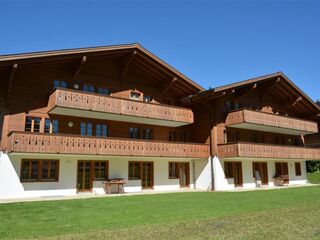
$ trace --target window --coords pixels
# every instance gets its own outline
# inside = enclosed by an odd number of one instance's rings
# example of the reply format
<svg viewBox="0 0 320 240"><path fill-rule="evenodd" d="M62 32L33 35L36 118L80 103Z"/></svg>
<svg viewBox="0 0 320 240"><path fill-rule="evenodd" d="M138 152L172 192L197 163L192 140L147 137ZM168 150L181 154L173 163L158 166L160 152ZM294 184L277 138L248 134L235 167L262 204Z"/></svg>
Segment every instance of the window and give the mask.
<svg viewBox="0 0 320 240"><path fill-rule="evenodd" d="M98 180L99 181L108 179L108 162L106 161L95 161L94 164L94 180Z"/></svg>
<svg viewBox="0 0 320 240"><path fill-rule="evenodd" d="M184 142L188 141L187 140L187 136L186 132L180 132L179 135L179 141Z"/></svg>
<svg viewBox="0 0 320 240"><path fill-rule="evenodd" d="M163 103L167 105L172 105L172 101L169 99L163 99Z"/></svg>
<svg viewBox="0 0 320 240"><path fill-rule="evenodd" d="M25 131L30 132L39 132L40 130L40 126L41 118L36 117L32 117L28 116L26 117L25 126Z"/></svg>
<svg viewBox="0 0 320 240"><path fill-rule="evenodd" d="M67 82L63 80L54 80L54 88L60 87L63 88L67 88Z"/></svg>
<svg viewBox="0 0 320 240"><path fill-rule="evenodd" d="M152 133L151 132L153 131L149 128L147 129L142 129L142 139L144 139L151 140L152 138Z"/></svg>
<svg viewBox="0 0 320 240"><path fill-rule="evenodd" d="M80 135L85 136L92 136L92 123L89 123L81 122L80 127Z"/></svg>
<svg viewBox="0 0 320 240"><path fill-rule="evenodd" d="M179 178L179 163L175 162L169 162L169 177L170 179L174 179Z"/></svg>
<svg viewBox="0 0 320 240"><path fill-rule="evenodd" d="M141 179L141 162L129 162L129 180L137 180Z"/></svg>
<svg viewBox="0 0 320 240"><path fill-rule="evenodd" d="M288 166L287 162L276 162L275 165L276 174L275 174L277 177L283 175L288 175Z"/></svg>
<svg viewBox="0 0 320 240"><path fill-rule="evenodd" d="M83 91L88 92L94 92L95 90L94 86L89 84L83 84Z"/></svg>
<svg viewBox="0 0 320 240"><path fill-rule="evenodd" d="M235 105L233 101L229 100L226 100L226 109L227 111L231 111L235 109Z"/></svg>
<svg viewBox="0 0 320 240"><path fill-rule="evenodd" d="M139 139L140 137L140 129L138 128L130 128L129 132L130 131L129 135L130 133L130 138L133 139Z"/></svg>
<svg viewBox="0 0 320 240"><path fill-rule="evenodd" d="M100 87L99 86L98 91L99 94L110 95L110 89L104 87Z"/></svg>
<svg viewBox="0 0 320 240"><path fill-rule="evenodd" d="M130 99L139 101L140 99L140 93L136 92L131 92L130 95Z"/></svg>
<svg viewBox="0 0 320 240"><path fill-rule="evenodd" d="M39 160L23 159L21 165L21 174L20 178L22 182L25 181L58 181L59 173L59 160Z"/></svg>
<svg viewBox="0 0 320 240"><path fill-rule="evenodd" d="M235 110L236 109L238 109L242 108L242 104L238 102L237 101L234 105Z"/></svg>
<svg viewBox="0 0 320 240"><path fill-rule="evenodd" d="M143 101L146 102L152 102L153 98L150 96L148 96L144 95L143 97Z"/></svg>
<svg viewBox="0 0 320 240"><path fill-rule="evenodd" d="M224 167L225 177L228 178L233 178L234 176L234 171L233 162L224 162Z"/></svg>
<svg viewBox="0 0 320 240"><path fill-rule="evenodd" d="M42 170L41 180L46 181L53 181L58 180L58 164L59 164L58 160L40 160L41 172Z"/></svg>
<svg viewBox="0 0 320 240"><path fill-rule="evenodd" d="M174 131L170 131L169 134L169 141L177 141L177 133Z"/></svg>
<svg viewBox="0 0 320 240"><path fill-rule="evenodd" d="M108 131L107 125L103 124L97 124L96 127L96 136L99 137L107 137Z"/></svg>
<svg viewBox="0 0 320 240"><path fill-rule="evenodd" d="M45 119L44 132L47 133L58 133L58 120L51 120L48 118Z"/></svg>
<svg viewBox="0 0 320 240"><path fill-rule="evenodd" d="M301 176L301 163L299 162L295 162L295 175L297 176Z"/></svg>

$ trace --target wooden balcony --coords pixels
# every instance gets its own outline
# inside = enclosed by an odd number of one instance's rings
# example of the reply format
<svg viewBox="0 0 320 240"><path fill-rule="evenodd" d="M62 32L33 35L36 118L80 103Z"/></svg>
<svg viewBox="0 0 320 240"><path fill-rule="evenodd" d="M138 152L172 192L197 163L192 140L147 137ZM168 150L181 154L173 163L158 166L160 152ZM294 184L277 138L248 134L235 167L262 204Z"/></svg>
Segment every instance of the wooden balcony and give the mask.
<svg viewBox="0 0 320 240"><path fill-rule="evenodd" d="M193 123L194 119L193 113L191 109L179 107L138 101L120 98L99 94L79 91L68 89L58 89L60 88L54 90L50 96L48 105L49 113L54 114L80 117L93 118L117 121L132 122L146 124L175 127L181 126Z"/></svg>
<svg viewBox="0 0 320 240"><path fill-rule="evenodd" d="M271 145L251 143L229 143L227 144L222 144L218 145L218 156L221 158L253 158L276 159L287 159L308 160L320 160L320 149L315 148L311 148L292 146L287 146Z"/></svg>
<svg viewBox="0 0 320 240"><path fill-rule="evenodd" d="M234 111L229 113L226 120L226 126L229 127L247 129L258 131L271 132L275 133L279 133L291 135L303 135L317 133L318 131L318 126L316 122L300 119L289 117L281 116L274 114L267 113L246 109Z"/></svg>
<svg viewBox="0 0 320 240"><path fill-rule="evenodd" d="M142 140L108 138L86 137L75 135L48 134L20 132L12 132L9 136L9 152L20 153L40 153L63 154L95 155L130 156L170 157L195 158L209 158L209 146L204 144L166 142Z"/></svg>

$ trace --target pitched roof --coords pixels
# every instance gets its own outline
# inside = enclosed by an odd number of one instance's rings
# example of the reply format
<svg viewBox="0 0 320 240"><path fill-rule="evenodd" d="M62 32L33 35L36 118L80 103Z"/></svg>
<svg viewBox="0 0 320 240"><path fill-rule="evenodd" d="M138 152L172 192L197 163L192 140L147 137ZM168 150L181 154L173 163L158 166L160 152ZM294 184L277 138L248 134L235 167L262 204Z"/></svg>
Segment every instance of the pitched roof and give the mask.
<svg viewBox="0 0 320 240"><path fill-rule="evenodd" d="M174 76L179 78L185 81L185 83L193 88L195 92L206 90L204 88L186 76L164 61L159 58L137 43L130 44L104 46L83 48L68 49L58 50L45 51L25 53L18 54L0 55L0 66L6 66L11 65L15 63L23 63L33 61L42 61L49 58L55 58L72 57L76 57L80 55L89 54L101 54L109 52L118 52L125 51L132 52L136 51L156 64L160 65L164 68Z"/></svg>
<svg viewBox="0 0 320 240"><path fill-rule="evenodd" d="M305 93L296 85L282 72L276 72L271 74L270 74L250 79L229 84L204 91L194 94L182 99L182 101L186 103L188 102L192 103L193 102L197 102L202 101L209 100L214 98L223 96L226 92L230 91L247 86L264 82L280 78L284 80L290 88L291 88L299 95L303 97L303 99L319 113L320 113L320 106L317 104Z"/></svg>

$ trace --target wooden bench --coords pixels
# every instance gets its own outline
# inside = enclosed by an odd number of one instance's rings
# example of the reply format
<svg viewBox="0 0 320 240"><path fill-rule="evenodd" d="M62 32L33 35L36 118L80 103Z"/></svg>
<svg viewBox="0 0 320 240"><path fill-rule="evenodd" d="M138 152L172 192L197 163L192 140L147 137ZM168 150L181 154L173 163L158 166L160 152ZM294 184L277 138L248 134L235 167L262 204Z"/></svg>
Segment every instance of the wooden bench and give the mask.
<svg viewBox="0 0 320 240"><path fill-rule="evenodd" d="M122 178L112 178L114 179L109 179L103 182L103 183L105 186L105 190L106 194L111 194L112 192L112 186L116 185L117 187L118 193L119 193L123 194L124 192L124 184L128 183Z"/></svg>

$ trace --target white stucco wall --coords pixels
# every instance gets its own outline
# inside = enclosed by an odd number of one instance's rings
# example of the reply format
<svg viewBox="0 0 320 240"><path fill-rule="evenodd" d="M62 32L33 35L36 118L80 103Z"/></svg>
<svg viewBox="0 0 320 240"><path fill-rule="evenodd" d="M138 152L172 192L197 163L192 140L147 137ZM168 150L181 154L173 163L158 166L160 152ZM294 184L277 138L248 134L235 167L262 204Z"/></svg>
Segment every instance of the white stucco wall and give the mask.
<svg viewBox="0 0 320 240"><path fill-rule="evenodd" d="M43 156L39 155L9 155L1 152L0 159L0 199L37 197L42 196L60 196L73 195L77 194L76 186L77 168L77 160L109 160L109 178L124 178L128 181L124 188L124 192L139 192L142 190L141 185L141 180L128 180L128 161L152 161L154 164L154 191L180 190L179 179L169 179L168 174L168 163L171 161L190 162L190 188L194 188L197 184L198 189L207 189L210 185L210 172L208 160L197 160L160 158L155 159L151 158L118 157L84 156L50 155ZM20 168L22 158L35 159L60 159L59 174L59 182L20 182ZM101 181L94 181L92 192L96 194L104 194L103 186Z"/></svg>
<svg viewBox="0 0 320 240"><path fill-rule="evenodd" d="M273 179L275 175L275 162L287 162L288 164L289 181L289 185L300 185L307 184L306 161L298 161L290 160L286 161L282 160L274 160L252 159L242 159L241 162L242 162L243 184L242 189L252 189L256 188L256 184L253 175L252 162L267 162L268 174L268 185L262 187L273 187L274 185ZM231 190L235 189L234 180L226 178L224 172L224 161L241 161L236 159L221 160L215 156L214 161L215 188L215 189L219 191L227 190ZM295 162L301 162L301 176L295 176Z"/></svg>
<svg viewBox="0 0 320 240"><path fill-rule="evenodd" d="M193 169L195 177L194 180L195 180L194 187L194 188L203 190L207 190L207 191L211 189L211 173L210 158L206 159L193 161Z"/></svg>

